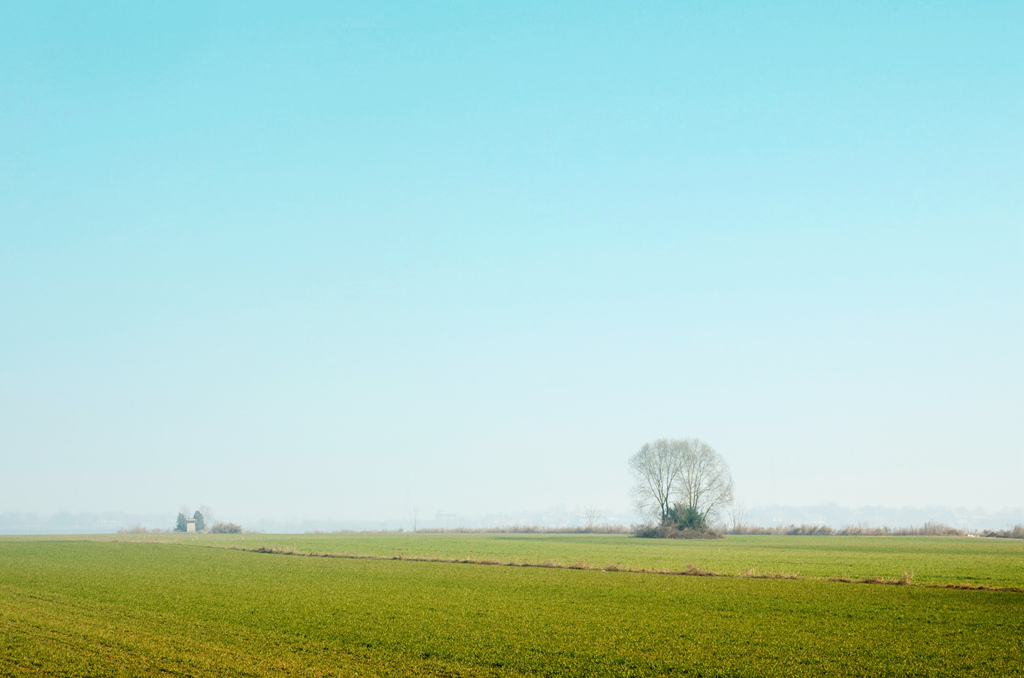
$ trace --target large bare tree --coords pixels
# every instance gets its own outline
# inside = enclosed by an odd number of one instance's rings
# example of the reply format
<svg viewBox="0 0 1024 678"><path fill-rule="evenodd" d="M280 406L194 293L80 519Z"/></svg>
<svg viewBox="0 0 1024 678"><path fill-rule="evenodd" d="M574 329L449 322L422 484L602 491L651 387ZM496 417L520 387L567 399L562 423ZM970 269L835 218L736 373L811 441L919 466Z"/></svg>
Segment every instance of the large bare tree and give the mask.
<svg viewBox="0 0 1024 678"><path fill-rule="evenodd" d="M641 511L656 516L660 522L666 521L672 508L676 506L695 510L704 522L711 522L733 499L732 480L728 465L722 457L708 444L695 438L680 439L661 439L645 444L628 462L636 482L633 489L634 500Z"/></svg>
<svg viewBox="0 0 1024 678"><path fill-rule="evenodd" d="M660 522L666 520L674 499L678 496L678 484L683 468L683 459L677 448L678 441L661 439L645 444L628 462L636 482L632 491L636 505L641 512L655 514Z"/></svg>
<svg viewBox="0 0 1024 678"><path fill-rule="evenodd" d="M679 504L686 508L695 510L707 524L718 516L721 509L733 502L733 482L727 462L708 444L695 438L689 438L682 441L676 441L682 449L683 467L679 481Z"/></svg>

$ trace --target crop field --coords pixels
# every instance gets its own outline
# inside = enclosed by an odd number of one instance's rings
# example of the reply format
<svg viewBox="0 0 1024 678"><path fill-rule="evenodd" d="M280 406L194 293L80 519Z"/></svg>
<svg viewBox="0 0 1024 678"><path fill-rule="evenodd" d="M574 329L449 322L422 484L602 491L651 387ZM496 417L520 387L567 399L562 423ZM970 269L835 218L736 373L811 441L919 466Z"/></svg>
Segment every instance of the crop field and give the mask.
<svg viewBox="0 0 1024 678"><path fill-rule="evenodd" d="M678 676L899 676L1024 675L1024 593L845 583L808 577L899 575L912 568L915 582L940 585L968 582L1010 588L1022 585L1022 544L1008 541L904 537L742 537L710 542L651 542L614 535L112 535L88 538L0 538L0 676L205 675ZM689 562L707 570L738 573L752 568L801 574L802 579L678 576L600 570L488 566L445 562L303 557L237 550L230 547L272 547L303 552L530 562L605 563L674 570Z"/></svg>
<svg viewBox="0 0 1024 678"><path fill-rule="evenodd" d="M988 586L998 588L1024 588L1024 540L934 537L732 536L719 540L645 540L619 534L596 534L364 533L350 534L265 535L259 534L217 535L95 535L88 539L175 543L253 549L263 547L304 553L374 556L384 558L426 558L568 565L579 564L600 569L612 563L624 569L683 570L689 565L711 572L736 575L749 573L793 575L808 578L830 578L834 577L902 579L907 574L915 584Z"/></svg>

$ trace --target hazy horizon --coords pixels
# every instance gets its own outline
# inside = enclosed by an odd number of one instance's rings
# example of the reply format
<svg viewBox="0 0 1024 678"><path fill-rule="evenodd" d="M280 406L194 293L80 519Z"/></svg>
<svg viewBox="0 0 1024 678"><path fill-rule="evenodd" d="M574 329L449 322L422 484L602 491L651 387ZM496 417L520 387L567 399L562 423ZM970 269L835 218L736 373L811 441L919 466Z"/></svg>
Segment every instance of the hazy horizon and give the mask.
<svg viewBox="0 0 1024 678"><path fill-rule="evenodd" d="M391 519L357 520L331 517L311 518L284 513L268 516L224 515L215 507L202 506L214 521L233 522L246 531L266 533L306 533L311 532L448 530L509 528L568 529L594 527L625 527L650 522L650 518L633 511L618 513L592 507L557 505L531 511L517 511L478 515L439 512L427 515L422 511ZM970 531L1001 530L1024 523L1024 509L1012 507L990 513L977 508L932 506L924 508L867 506L845 507L833 503L813 506L745 506L735 515L730 511L715 522L729 529L733 522L749 527L783 527L791 525L823 525L838 529L850 526L877 528L920 528L928 524L939 524ZM171 531L175 523L176 511L151 514L111 511L100 513L58 512L46 515L10 513L0 513L0 535L37 534L94 534L136 529ZM194 507L185 506L186 510L190 516Z"/></svg>
<svg viewBox="0 0 1024 678"><path fill-rule="evenodd" d="M731 466L738 500L748 506L961 507L994 515L1024 508L1024 98L1023 5L615 4L276 5L272 3L77 4L41 2L0 7L0 514L174 515L180 505L210 504L225 519L396 523L420 515L486 516L589 506L622 516L632 512L627 458L655 438L697 437L711 444Z"/></svg>

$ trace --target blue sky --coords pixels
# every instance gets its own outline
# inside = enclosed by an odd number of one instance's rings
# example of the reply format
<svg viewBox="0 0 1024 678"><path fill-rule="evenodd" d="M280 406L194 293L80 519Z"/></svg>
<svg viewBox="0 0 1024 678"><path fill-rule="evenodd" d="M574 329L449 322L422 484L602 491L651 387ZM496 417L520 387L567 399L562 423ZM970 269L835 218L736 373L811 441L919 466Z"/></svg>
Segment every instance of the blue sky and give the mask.
<svg viewBox="0 0 1024 678"><path fill-rule="evenodd" d="M653 438L695 436L712 443L729 462L745 504L1021 507L1024 502L1024 7L1017 3L583 3L232 4L42 3L0 5L0 501L2 511L170 511L205 501L223 516L400 520L412 511L482 514L560 505L629 510L627 457Z"/></svg>

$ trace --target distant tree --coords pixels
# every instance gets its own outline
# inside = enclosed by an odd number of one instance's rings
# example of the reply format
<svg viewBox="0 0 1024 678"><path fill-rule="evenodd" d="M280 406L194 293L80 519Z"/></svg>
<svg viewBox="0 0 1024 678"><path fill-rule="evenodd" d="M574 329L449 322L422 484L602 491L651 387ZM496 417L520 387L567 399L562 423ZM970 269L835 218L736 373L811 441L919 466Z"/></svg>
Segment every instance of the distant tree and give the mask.
<svg viewBox="0 0 1024 678"><path fill-rule="evenodd" d="M731 529L735 532L745 525L749 515L743 502L735 502L735 500L730 509Z"/></svg>
<svg viewBox="0 0 1024 678"><path fill-rule="evenodd" d="M678 523L679 516L687 516L686 520L696 520L706 527L717 517L719 512L733 501L733 483L728 465L720 455L708 444L695 438L681 439L660 439L644 445L628 462L636 482L632 491L638 509L655 517L662 524Z"/></svg>
<svg viewBox="0 0 1024 678"><path fill-rule="evenodd" d="M180 532L187 532L187 519L185 513L180 511L177 516L175 528L175 531Z"/></svg>
<svg viewBox="0 0 1024 678"><path fill-rule="evenodd" d="M200 504L198 509L202 514L204 522L206 527L209 528L216 522L216 516L213 509L209 506L205 504Z"/></svg>
<svg viewBox="0 0 1024 678"><path fill-rule="evenodd" d="M683 468L679 483L680 505L697 513L705 524L710 524L724 507L730 505L733 500L733 482L728 464L709 444L694 438L681 441L683 449Z"/></svg>
<svg viewBox="0 0 1024 678"><path fill-rule="evenodd" d="M683 468L683 461L677 440L659 439L651 443L644 444L640 450L629 459L629 466L635 480L633 495L635 503L641 512L653 514L659 522L664 522L668 517L674 498L678 496L678 484Z"/></svg>
<svg viewBox="0 0 1024 678"><path fill-rule="evenodd" d="M197 509L193 515L193 519L195 519L196 523L195 527L196 531L200 531L204 530L206 525L203 513Z"/></svg>
<svg viewBox="0 0 1024 678"><path fill-rule="evenodd" d="M584 514L586 521L586 527L589 529L596 527L603 514L597 507L584 507Z"/></svg>

